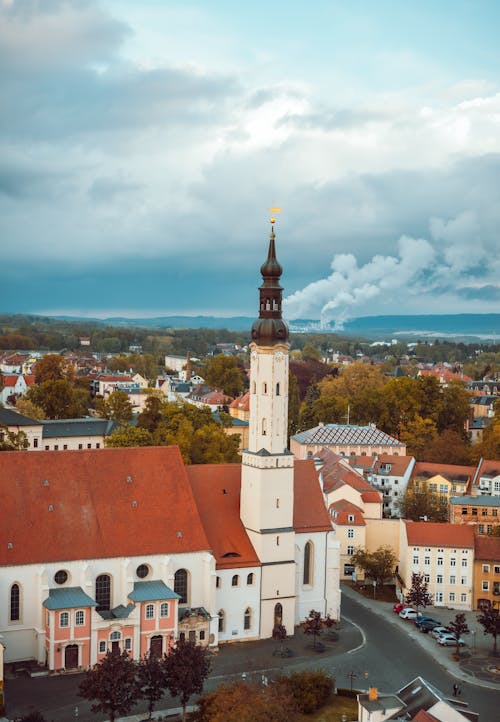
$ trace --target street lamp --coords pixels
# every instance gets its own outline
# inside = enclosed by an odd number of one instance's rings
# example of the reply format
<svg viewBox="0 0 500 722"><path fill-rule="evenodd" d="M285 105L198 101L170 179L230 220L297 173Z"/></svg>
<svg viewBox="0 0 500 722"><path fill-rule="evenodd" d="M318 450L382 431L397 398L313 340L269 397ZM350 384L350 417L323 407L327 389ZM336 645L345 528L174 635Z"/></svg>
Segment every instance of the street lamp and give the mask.
<svg viewBox="0 0 500 722"><path fill-rule="evenodd" d="M358 677L358 675L353 671L352 671L346 675L350 680L350 690L352 693L353 685L353 679Z"/></svg>

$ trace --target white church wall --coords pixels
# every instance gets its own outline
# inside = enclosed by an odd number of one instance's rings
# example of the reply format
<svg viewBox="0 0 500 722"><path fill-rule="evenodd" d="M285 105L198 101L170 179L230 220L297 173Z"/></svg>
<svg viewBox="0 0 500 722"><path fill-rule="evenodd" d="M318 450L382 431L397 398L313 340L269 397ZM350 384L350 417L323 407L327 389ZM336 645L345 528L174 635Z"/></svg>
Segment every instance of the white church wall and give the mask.
<svg viewBox="0 0 500 722"><path fill-rule="evenodd" d="M237 641L259 638L260 628L260 584L261 578L260 567L247 567L238 569L216 570L219 578L219 585L216 589L216 616L222 610L224 614L224 624L218 635L219 642ZM250 609L250 629L244 629L245 613L246 609ZM248 580L251 574L251 581Z"/></svg>

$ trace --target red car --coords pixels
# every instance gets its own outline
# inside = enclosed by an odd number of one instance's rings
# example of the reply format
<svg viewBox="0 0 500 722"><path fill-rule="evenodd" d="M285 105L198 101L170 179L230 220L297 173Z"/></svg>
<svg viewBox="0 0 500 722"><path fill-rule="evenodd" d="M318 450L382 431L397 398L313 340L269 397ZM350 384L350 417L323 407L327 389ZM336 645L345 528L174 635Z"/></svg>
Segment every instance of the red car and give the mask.
<svg viewBox="0 0 500 722"><path fill-rule="evenodd" d="M405 608L409 606L410 605L400 602L393 604L393 611L398 614Z"/></svg>

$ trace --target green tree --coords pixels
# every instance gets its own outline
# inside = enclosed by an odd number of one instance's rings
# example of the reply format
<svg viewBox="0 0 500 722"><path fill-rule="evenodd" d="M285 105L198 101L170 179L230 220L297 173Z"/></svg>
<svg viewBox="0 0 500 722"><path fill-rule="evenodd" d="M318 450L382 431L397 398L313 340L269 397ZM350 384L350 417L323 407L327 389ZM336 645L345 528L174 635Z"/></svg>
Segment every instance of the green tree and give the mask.
<svg viewBox="0 0 500 722"><path fill-rule="evenodd" d="M351 558L353 564L363 570L367 578L370 578L376 582L375 588L384 584L385 581L392 578L394 574L394 570L397 562L397 558L390 546L380 546L373 552L369 552L362 548L357 548Z"/></svg>
<svg viewBox="0 0 500 722"><path fill-rule="evenodd" d="M417 484L409 484L404 494L400 496L397 505L398 510L402 518L415 521L420 521L447 522L449 513L447 499L430 490L426 483Z"/></svg>
<svg viewBox="0 0 500 722"><path fill-rule="evenodd" d="M280 677L277 681L277 685L283 685L284 691L291 695L299 712L305 715L310 715L319 709L329 701L334 689L334 680L327 672L320 670L307 670L299 672L293 672L289 675Z"/></svg>
<svg viewBox="0 0 500 722"><path fill-rule="evenodd" d="M484 634L493 636L493 655L497 656L497 636L500 635L500 617L499 610L489 607L488 609L484 609L478 617L478 622L482 625Z"/></svg>
<svg viewBox="0 0 500 722"><path fill-rule="evenodd" d="M149 719L151 719L156 703L161 699L166 688L166 681L164 661L158 656L147 652L140 660L137 667L137 677L141 691L141 697L147 701L148 707Z"/></svg>
<svg viewBox="0 0 500 722"><path fill-rule="evenodd" d="M49 380L30 388L26 396L31 401L44 410L46 418L51 419L78 418L87 414L90 400L88 393L82 389L76 389L67 379L60 379L58 380Z"/></svg>
<svg viewBox="0 0 500 722"><path fill-rule="evenodd" d="M110 436L105 439L105 443L106 447L118 448L125 447L150 446L154 445L152 435L145 429L138 428L133 426L127 426L115 430Z"/></svg>
<svg viewBox="0 0 500 722"><path fill-rule="evenodd" d="M246 384L246 375L237 358L221 354L211 358L208 362L204 371L204 376L206 383L212 387L224 391L228 396L236 397L242 393Z"/></svg>
<svg viewBox="0 0 500 722"><path fill-rule="evenodd" d="M79 687L79 695L85 699L92 700L97 700L91 707L92 713L102 713L108 715L109 721L114 722L118 716L126 716L141 696L141 688L137 678L137 665L125 650L120 654L115 654L108 652L104 658L90 670L86 672L84 678Z"/></svg>
<svg viewBox="0 0 500 722"><path fill-rule="evenodd" d="M394 435L399 439L404 429L409 429L419 414L422 403L421 389L417 380L406 377L391 378L383 388L381 392L383 406L383 410L380 417L380 424L382 429L388 433Z"/></svg>
<svg viewBox="0 0 500 722"><path fill-rule="evenodd" d="M483 433L483 438L481 442L472 446L471 453L472 460L476 462L481 458L493 460L500 460L500 418L494 418L486 428Z"/></svg>
<svg viewBox="0 0 500 722"><path fill-rule="evenodd" d="M452 621L447 625L451 633L455 636L456 640L456 654L459 655L460 651L460 647L459 642L461 635L469 632L469 628L466 621L465 614L461 613L457 613L453 621Z"/></svg>
<svg viewBox="0 0 500 722"><path fill-rule="evenodd" d="M226 463L237 462L241 459L238 452L239 444L239 436L226 434L221 426L215 424L211 424L195 430L191 450L191 463L196 464L207 463Z"/></svg>
<svg viewBox="0 0 500 722"><path fill-rule="evenodd" d="M471 463L471 450L469 442L465 440L462 434L450 429L446 429L427 444L424 454L425 461L440 463L445 459L446 463L458 465L467 465Z"/></svg>
<svg viewBox="0 0 500 722"><path fill-rule="evenodd" d="M39 420L44 419L45 413L43 409L39 406L35 405L32 401L25 397L21 397L16 402L16 411L21 414L27 417L35 420Z"/></svg>
<svg viewBox="0 0 500 722"><path fill-rule="evenodd" d="M466 390L461 382L453 382L442 390L442 407L438 416L438 431L442 432L446 429L452 430L465 436L465 424L469 415L471 394Z"/></svg>
<svg viewBox="0 0 500 722"><path fill-rule="evenodd" d="M320 349L311 343L307 342L302 349L301 355L304 360L310 359L314 359L320 361L322 356Z"/></svg>
<svg viewBox="0 0 500 722"><path fill-rule="evenodd" d="M173 697L179 697L182 707L182 721L186 721L186 707L191 697L195 694L201 694L204 683L209 673L211 665L208 649L188 640L179 639L175 646L165 658L164 662L166 685Z"/></svg>
<svg viewBox="0 0 500 722"><path fill-rule="evenodd" d="M96 408L97 412L100 417L122 423L130 421L133 417L133 408L127 393L120 390L114 390L107 399L99 398L96 401Z"/></svg>
<svg viewBox="0 0 500 722"><path fill-rule="evenodd" d="M423 573L412 573L411 586L405 598L405 602L416 607L418 613L420 607L426 607L433 604L433 596L429 591L427 582L425 581L425 577Z"/></svg>
<svg viewBox="0 0 500 722"><path fill-rule="evenodd" d="M25 432L21 431L18 432L10 431L6 425L0 424L0 451L14 451L25 450L30 446Z"/></svg>

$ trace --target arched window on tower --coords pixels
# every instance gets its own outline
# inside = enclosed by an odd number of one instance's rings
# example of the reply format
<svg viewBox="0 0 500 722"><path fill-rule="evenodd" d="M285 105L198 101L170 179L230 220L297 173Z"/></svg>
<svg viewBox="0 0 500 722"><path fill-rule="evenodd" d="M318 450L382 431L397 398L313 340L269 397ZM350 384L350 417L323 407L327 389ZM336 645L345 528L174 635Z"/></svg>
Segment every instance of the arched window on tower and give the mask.
<svg viewBox="0 0 500 722"><path fill-rule="evenodd" d="M308 585L312 585L312 578L313 556L313 546L312 542L308 541L304 548L303 573L303 584Z"/></svg>
<svg viewBox="0 0 500 722"><path fill-rule="evenodd" d="M262 388L262 392L263 394L267 394L267 383L265 382L263 382Z"/></svg>
<svg viewBox="0 0 500 722"><path fill-rule="evenodd" d="M280 383L278 383L280 382L276 383L276 396L279 396L280 394Z"/></svg>
<svg viewBox="0 0 500 722"><path fill-rule="evenodd" d="M250 607L245 610L244 617L244 630L250 630L251 626L252 615Z"/></svg>

